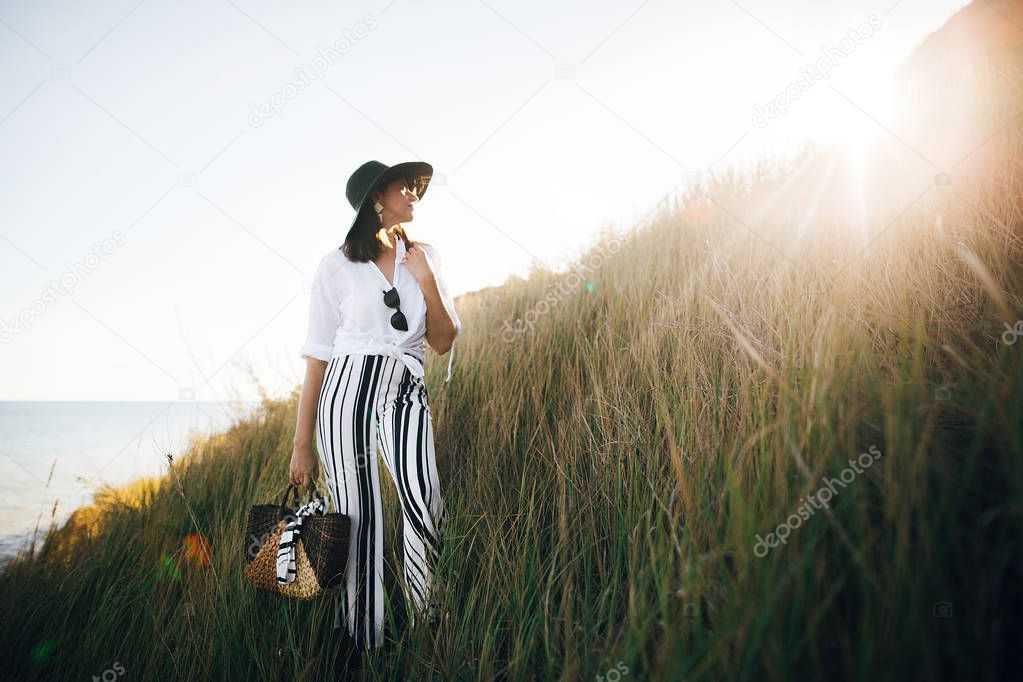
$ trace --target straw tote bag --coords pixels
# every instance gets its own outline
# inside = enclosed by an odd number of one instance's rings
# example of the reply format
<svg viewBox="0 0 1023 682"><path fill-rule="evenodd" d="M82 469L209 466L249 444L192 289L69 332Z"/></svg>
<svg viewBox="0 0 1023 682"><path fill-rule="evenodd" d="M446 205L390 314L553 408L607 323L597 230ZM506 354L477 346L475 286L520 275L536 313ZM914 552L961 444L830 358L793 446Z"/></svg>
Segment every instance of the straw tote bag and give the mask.
<svg viewBox="0 0 1023 682"><path fill-rule="evenodd" d="M349 516L339 513L327 513L325 500L313 488L310 502L294 510L288 507L288 499L294 489L297 503L298 489L290 484L280 504L252 505L248 514L245 545L246 549L244 572L247 581L254 587L302 600L314 599L326 591L342 586L347 563L351 524Z"/></svg>

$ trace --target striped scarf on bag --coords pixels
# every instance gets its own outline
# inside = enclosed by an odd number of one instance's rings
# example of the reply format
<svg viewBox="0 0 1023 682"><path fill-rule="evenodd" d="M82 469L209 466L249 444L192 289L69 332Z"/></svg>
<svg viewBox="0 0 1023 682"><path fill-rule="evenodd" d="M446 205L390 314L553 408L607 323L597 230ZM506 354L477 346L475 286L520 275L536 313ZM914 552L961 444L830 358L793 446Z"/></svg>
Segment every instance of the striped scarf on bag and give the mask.
<svg viewBox="0 0 1023 682"><path fill-rule="evenodd" d="M311 515L323 515L326 510L325 497L318 497L299 508L295 515L286 525L280 539L276 562L278 583L290 583L294 581L296 576L296 551L297 543L300 537L303 517Z"/></svg>

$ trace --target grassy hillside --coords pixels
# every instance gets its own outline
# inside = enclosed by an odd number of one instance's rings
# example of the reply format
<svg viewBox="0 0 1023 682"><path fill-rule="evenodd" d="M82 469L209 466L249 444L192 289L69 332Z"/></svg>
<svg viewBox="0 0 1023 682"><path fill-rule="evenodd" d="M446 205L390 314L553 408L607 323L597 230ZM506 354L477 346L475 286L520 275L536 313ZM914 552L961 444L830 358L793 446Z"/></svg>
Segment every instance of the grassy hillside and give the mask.
<svg viewBox="0 0 1023 682"><path fill-rule="evenodd" d="M576 274L543 272L459 300L464 327L451 384L442 383L446 361L433 359L428 374L442 484L451 515L439 579L449 619L437 632L404 633L397 613L396 648L367 655L360 665L366 679L610 679L765 680L818 679L1004 679L1015 655L1006 644L1023 608L1023 201L1023 131L1018 117L997 132L985 118L961 132L952 180L902 172L906 160L887 148L868 149L854 173L841 151L812 149L793 161L743 175L711 176L623 238L609 233L582 258ZM120 664L131 679L334 679L342 666L329 603L297 604L249 590L242 577L244 514L250 504L278 498L286 480L297 393L172 462L167 478L108 495L0 577L3 668L24 679L88 679ZM386 564L400 575L396 492L384 483Z"/></svg>

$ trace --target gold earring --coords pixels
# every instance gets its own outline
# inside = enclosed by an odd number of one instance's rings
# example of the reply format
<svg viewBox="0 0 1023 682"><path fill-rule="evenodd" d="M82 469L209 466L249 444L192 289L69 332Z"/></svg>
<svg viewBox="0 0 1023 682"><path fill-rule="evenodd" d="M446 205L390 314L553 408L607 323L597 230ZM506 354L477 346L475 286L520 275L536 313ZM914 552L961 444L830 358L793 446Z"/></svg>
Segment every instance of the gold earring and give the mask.
<svg viewBox="0 0 1023 682"><path fill-rule="evenodd" d="M382 217L383 205L378 202L374 202L374 209L378 217L378 221L382 223L383 219Z"/></svg>

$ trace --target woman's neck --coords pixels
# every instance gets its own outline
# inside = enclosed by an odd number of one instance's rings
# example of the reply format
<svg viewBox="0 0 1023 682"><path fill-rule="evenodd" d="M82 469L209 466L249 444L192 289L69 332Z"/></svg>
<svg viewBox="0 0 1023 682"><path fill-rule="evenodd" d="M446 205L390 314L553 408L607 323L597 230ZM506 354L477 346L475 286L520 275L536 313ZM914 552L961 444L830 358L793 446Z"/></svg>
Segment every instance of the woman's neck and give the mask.
<svg viewBox="0 0 1023 682"><path fill-rule="evenodd" d="M395 247L397 243L397 239L401 238L401 228L400 224L398 224L388 229L382 229L378 234L378 238L385 247L391 248Z"/></svg>

